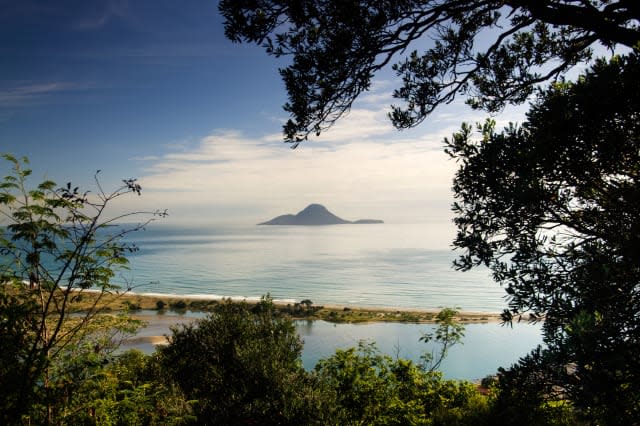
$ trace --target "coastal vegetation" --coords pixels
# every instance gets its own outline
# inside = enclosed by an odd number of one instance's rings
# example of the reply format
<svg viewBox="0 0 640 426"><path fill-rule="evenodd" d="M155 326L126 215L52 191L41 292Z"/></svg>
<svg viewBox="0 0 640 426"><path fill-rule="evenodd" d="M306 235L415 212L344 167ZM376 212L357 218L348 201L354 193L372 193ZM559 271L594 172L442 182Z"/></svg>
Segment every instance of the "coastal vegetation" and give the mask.
<svg viewBox="0 0 640 426"><path fill-rule="evenodd" d="M439 310L425 310L401 308L327 305L315 305L310 299L304 299L299 302L287 303L274 301L274 307L277 311L294 319L319 320L336 323L356 323L381 321L388 322L423 323L436 323ZM219 304L227 302L246 302L250 304L255 303L243 299L221 298L209 298L154 294L138 294L131 292L101 295L91 292L85 292L79 297L72 308L81 312L94 304L96 297L100 297L103 311L115 313L124 310L135 316L139 314L146 314L150 311L161 314L166 312L187 313L205 313L214 311ZM495 322L500 320L499 313L479 312L455 312L455 319L462 323Z"/></svg>
<svg viewBox="0 0 640 426"><path fill-rule="evenodd" d="M269 0L260 2L221 1L220 9L225 17L225 33L232 41L258 44L270 55L289 59L280 71L290 100L283 107L291 116L283 127L284 141L296 147L330 128L348 112L357 98L371 87L373 76L391 66L400 84L392 94L402 105L392 106L388 117L397 129L411 128L423 122L437 107L463 96L471 107L495 114L508 105L533 100L525 122L498 130L493 119L476 125L463 124L460 132L445 140L445 151L460 165L453 184L455 221L458 232L453 246L463 251L455 265L463 271L482 265L491 268L494 279L505 288L509 307L502 315L506 324L516 320L543 321L544 347L539 347L511 367L499 370L497 409L502 410L501 424L548 424L551 410L563 410L576 421L592 424L637 424L640 414L640 350L640 207L639 93L640 10L635 2L623 0L442 1L340 2L308 1L296 8L282 0ZM584 66L582 75L571 83L564 78L575 65ZM611 51L610 59L594 59L594 51Z"/></svg>
<svg viewBox="0 0 640 426"><path fill-rule="evenodd" d="M116 271L127 266L126 254L136 249L122 242L122 236L147 224L163 212L135 213L105 217L107 207L115 200L128 194L140 194L140 187L135 180L127 180L112 192L104 192L96 175L97 192L83 192L69 183L59 189L53 181L47 180L31 189L29 183L31 173L27 160L4 154L3 159L11 167L0 183L0 216L3 224L0 236L0 363L0 422L11 425L28 413L34 423L51 423L68 411L84 382L90 379L96 367L105 362L117 347L116 336L134 332L139 323L124 314L101 316L103 297L117 290L111 281ZM144 221L126 230L115 225L120 221L141 216ZM79 311L75 307L90 288L94 290L92 301Z"/></svg>
<svg viewBox="0 0 640 426"><path fill-rule="evenodd" d="M134 180L109 194L100 191L97 201L69 185L59 189L48 181L28 190L26 162L6 156L13 169L2 183L3 227L0 311L2 420L5 424L204 424L214 419L227 424L519 424L632 424L638 417L638 240L637 184L638 180L638 58L632 56L599 62L575 83L558 84L540 93L526 124L496 132L491 122L479 127L481 141L474 141L469 125L447 142L448 150L462 165L455 181L457 222L460 232L455 244L467 250L457 265L464 269L479 263L488 264L509 295L510 309L502 315L506 323L524 315L543 323L544 343L512 366L499 369L487 388L443 378L436 369L449 348L463 339L462 314L446 309L437 314L327 309L308 300L276 307L268 296L258 303L177 299L124 295L110 282L116 269L126 267L126 253L136 249L120 242L125 230L104 216L107 204L121 195L141 192ZM371 344L340 351L318 363L314 371L303 370L300 358L301 343L293 328L293 318L323 318L336 321L401 320L434 321L438 328L423 340L436 342L441 349L425 355L421 364L382 355ZM150 356L134 352L117 353L118 338L134 331L139 324L129 314L148 305L157 310L205 309L210 315L201 321L174 329L167 345ZM511 159L498 168L489 159L497 156ZM579 139L589 147L580 147L562 142ZM562 114L562 125L553 120Z"/></svg>
<svg viewBox="0 0 640 426"><path fill-rule="evenodd" d="M544 344L480 385L444 379L437 369L449 349L465 337L460 315L450 309L416 319L435 321L436 330L422 338L438 345L419 364L381 354L372 343L338 351L306 372L300 360L302 343L293 326L293 317L320 318L324 309L309 300L277 308L268 296L253 305L244 302L125 298L111 281L116 271L127 266L127 254L137 249L122 242L124 234L139 229L163 212L144 213L140 224L125 229L118 224L141 214L106 216L110 204L121 196L141 193L136 180L126 180L114 192L105 192L97 179L94 194L46 180L31 189L28 162L4 155L11 169L0 183L0 254L0 423L5 424L121 424L524 425L634 425L640 417L640 105L639 10L635 1L466 1L334 2L304 2L298 7L274 1L221 1L228 38L260 43L274 56L292 54L293 62L281 71L289 92L291 120L285 124L285 140L297 144L331 126L369 86L372 75L432 29L437 37L434 46L422 54L414 52L393 67L403 83L394 95L407 103L389 114L398 129L417 125L439 105L463 94L472 106L494 112L510 102L521 102L536 93L525 123L498 130L492 120L474 127L466 124L445 143L448 154L460 165L454 181L456 246L464 251L455 265L464 270L486 264L506 291L509 306L502 319L543 321ZM196 308L210 312L204 320L174 328L166 345L150 355L117 352L119 339L140 325L130 314L148 304L159 310ZM598 61L573 83L558 78L546 89L536 89L536 84L554 79L592 56L591 46L598 42L609 48L626 47L626 55ZM334 321L372 320L362 310L326 310ZM488 28L498 37L483 50L474 49L475 37Z"/></svg>

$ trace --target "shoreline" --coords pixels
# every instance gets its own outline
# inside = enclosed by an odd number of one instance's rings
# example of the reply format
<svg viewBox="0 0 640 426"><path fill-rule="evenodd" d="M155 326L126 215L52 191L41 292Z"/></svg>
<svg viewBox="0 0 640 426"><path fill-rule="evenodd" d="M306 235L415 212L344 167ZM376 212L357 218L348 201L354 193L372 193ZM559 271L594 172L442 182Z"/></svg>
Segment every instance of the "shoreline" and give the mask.
<svg viewBox="0 0 640 426"><path fill-rule="evenodd" d="M360 306L329 304L317 305L308 300L297 302L286 300L273 300L274 305L280 313L288 315L294 320L323 320L336 323L393 322L416 323L435 323L437 315L442 308L432 309L380 306ZM211 312L218 304L230 301L236 303L244 302L250 305L258 303L260 298L240 298L200 295L184 295L153 293L135 293L127 292L118 294L105 294L102 301L106 311L119 311L128 310L132 315L150 317L155 316L150 311L160 315L167 312L173 312L185 315ZM465 311L460 310L456 316L457 320L465 324L470 323L501 322L500 313L491 312ZM93 292L83 292L86 296L90 296ZM93 297L86 297L90 304Z"/></svg>
<svg viewBox="0 0 640 426"><path fill-rule="evenodd" d="M125 338L122 342L123 348L152 351L154 347L167 345L171 327L195 322L214 310L217 305L225 302L256 304L259 299L208 297L201 295L193 297L176 295L123 293L104 295L105 313L128 311L133 319L142 321L144 325L132 336ZM291 303L275 300L274 305L279 312L295 321L324 321L337 324L401 323L406 324L435 324L437 315L441 309L427 309L392 307L377 307L347 306L331 304L315 306L313 303L309 305L298 302ZM481 324L497 323L501 321L499 313L459 311L456 317L462 324Z"/></svg>

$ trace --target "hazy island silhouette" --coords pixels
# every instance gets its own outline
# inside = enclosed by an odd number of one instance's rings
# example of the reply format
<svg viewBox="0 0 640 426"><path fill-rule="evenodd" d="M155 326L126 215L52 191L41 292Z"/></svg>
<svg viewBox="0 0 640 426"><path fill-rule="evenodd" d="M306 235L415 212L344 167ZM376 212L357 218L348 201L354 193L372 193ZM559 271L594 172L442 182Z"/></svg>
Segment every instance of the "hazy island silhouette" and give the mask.
<svg viewBox="0 0 640 426"><path fill-rule="evenodd" d="M354 221L345 220L337 216L332 213L322 205L318 204L311 204L304 209L296 214L287 214L278 216L268 221L257 224L259 225L314 226L346 224L378 224L385 223L381 220L375 219L362 219Z"/></svg>

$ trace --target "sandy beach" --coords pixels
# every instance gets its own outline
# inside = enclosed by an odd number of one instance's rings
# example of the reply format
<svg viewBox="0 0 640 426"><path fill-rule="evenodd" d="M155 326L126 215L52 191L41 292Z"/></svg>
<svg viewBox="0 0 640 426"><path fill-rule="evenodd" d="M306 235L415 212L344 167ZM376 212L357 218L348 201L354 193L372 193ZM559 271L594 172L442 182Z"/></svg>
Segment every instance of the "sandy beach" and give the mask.
<svg viewBox="0 0 640 426"><path fill-rule="evenodd" d="M294 319L320 319L332 322L358 322L379 321L425 323L434 323L440 309L424 309L397 307L340 305L306 303L302 301L297 303L283 302L275 300L274 304L281 312L289 315ZM236 299L201 296L183 296L152 293L137 294L133 293L106 295L103 306L111 310L120 310L127 309L133 314L139 315L141 310L145 312L144 316L153 317L153 314L172 312L188 317L196 313L205 313L213 310L215 306L226 301L239 302L245 302L251 305L259 301L252 299ZM459 311L456 317L460 322L489 322L500 321L500 313L490 312ZM92 293L84 293L90 296Z"/></svg>

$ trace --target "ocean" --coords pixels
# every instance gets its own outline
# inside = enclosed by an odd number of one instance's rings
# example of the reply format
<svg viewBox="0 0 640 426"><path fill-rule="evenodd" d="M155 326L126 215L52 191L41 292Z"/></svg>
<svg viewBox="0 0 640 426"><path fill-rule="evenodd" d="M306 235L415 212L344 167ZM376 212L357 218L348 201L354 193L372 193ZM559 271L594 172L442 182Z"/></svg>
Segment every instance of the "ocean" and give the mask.
<svg viewBox="0 0 640 426"><path fill-rule="evenodd" d="M276 300L294 302L309 299L316 305L374 306L427 309L455 307L465 311L500 312L506 307L504 290L491 280L489 270L482 268L466 272L455 271L451 265L457 253L448 248L434 248L430 235L438 230L431 225L341 225L310 227L280 226L214 227L171 227L153 224L144 231L131 234L127 237L141 249L129 258L131 269L120 274L116 279L123 285L132 287L135 292L186 295L200 295L254 299L268 293Z"/></svg>
<svg viewBox="0 0 640 426"><path fill-rule="evenodd" d="M491 280L489 270L482 268L466 272L455 271L451 265L457 253L433 240L440 230L431 225L342 225L310 227L264 226L229 227L173 227L154 224L144 231L130 234L127 238L140 248L130 258L130 270L119 274L120 283L138 293L157 293L171 295L243 298L255 300L268 293L277 301L293 303L309 298L315 305L332 305L429 309L454 307L463 311L500 312L506 307L503 288ZM336 349L354 346L361 340L375 342L383 353L419 361L423 352L432 348L419 341L421 334L431 329L433 325L384 323L362 324L333 324L321 321L297 321L297 329L305 343L302 356L305 367L311 369L320 358L330 356ZM463 344L453 348L441 368L446 378L479 379L495 372L499 366L507 367L541 343L540 325L518 324L512 328L496 323L468 325ZM168 325L161 329L142 330L142 335L160 335L168 333Z"/></svg>

